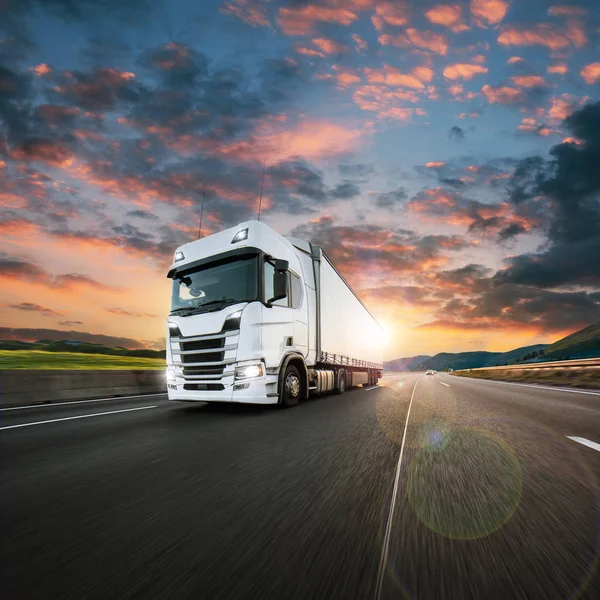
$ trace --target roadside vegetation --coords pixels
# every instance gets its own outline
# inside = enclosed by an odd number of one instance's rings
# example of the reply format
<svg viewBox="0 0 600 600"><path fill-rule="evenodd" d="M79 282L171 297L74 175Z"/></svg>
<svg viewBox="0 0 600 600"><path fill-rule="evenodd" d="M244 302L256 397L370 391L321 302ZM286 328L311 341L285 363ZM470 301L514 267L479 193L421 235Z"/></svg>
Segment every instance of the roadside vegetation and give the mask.
<svg viewBox="0 0 600 600"><path fill-rule="evenodd" d="M532 383L570 387L600 389L600 368L589 367L585 368L558 368L528 369L524 368L516 369L481 369L456 371L452 374L455 376L524 383Z"/></svg>
<svg viewBox="0 0 600 600"><path fill-rule="evenodd" d="M70 352L52 352L33 350L0 350L1 368L7 370L24 369L41 370L162 370L166 368L165 359L82 353Z"/></svg>

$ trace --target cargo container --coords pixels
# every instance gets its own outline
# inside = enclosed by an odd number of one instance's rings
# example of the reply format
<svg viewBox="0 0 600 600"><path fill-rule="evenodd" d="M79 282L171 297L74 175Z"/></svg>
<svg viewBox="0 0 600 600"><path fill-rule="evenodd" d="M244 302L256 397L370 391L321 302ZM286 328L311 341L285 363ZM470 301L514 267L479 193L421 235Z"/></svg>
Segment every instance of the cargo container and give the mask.
<svg viewBox="0 0 600 600"><path fill-rule="evenodd" d="M249 221L177 248L168 276L172 281L171 309L167 325L167 389L170 400L187 401L274 404L290 407L311 395L342 393L355 385L377 385L383 369L382 331L379 325L321 248L305 241L281 235L262 222Z"/></svg>

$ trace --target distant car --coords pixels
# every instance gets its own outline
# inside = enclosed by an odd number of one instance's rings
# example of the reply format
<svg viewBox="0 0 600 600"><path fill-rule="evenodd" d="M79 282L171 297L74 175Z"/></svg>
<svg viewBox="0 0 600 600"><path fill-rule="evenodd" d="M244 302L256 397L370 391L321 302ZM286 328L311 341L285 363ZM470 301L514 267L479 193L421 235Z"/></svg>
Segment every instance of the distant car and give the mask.
<svg viewBox="0 0 600 600"><path fill-rule="evenodd" d="M427 370L426 373L426 375L435 375L436 373L436 371L432 370Z"/></svg>

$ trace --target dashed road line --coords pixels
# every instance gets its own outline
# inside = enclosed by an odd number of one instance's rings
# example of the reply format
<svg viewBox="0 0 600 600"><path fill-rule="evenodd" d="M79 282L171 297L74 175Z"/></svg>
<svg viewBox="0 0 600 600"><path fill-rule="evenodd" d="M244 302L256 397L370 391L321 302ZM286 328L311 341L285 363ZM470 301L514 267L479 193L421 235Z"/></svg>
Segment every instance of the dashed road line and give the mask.
<svg viewBox="0 0 600 600"><path fill-rule="evenodd" d="M588 439L574 436L566 436L567 438L600 452L600 444L589 440Z"/></svg>
<svg viewBox="0 0 600 600"><path fill-rule="evenodd" d="M129 399L143 399L155 396L166 396L166 391L161 393L146 394L127 396L117 396L113 397L96 399L73 401L62 402L42 404L36 404L4 408L0 409L1 412L37 408L46 408L58 406L71 405L87 403L94 403L108 401L113 401Z"/></svg>
<svg viewBox="0 0 600 600"><path fill-rule="evenodd" d="M100 413L89 414L42 421L26 423L1 427L0 430L5 430L19 428L58 422L79 419L101 416L136 411L157 408L157 404L152 406L138 407L137 408L125 409Z"/></svg>

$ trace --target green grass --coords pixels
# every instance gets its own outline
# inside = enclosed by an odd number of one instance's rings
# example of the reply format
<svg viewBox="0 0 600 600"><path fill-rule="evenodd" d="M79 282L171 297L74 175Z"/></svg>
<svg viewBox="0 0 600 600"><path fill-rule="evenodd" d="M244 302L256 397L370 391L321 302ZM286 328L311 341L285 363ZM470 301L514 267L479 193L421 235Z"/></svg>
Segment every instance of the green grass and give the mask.
<svg viewBox="0 0 600 600"><path fill-rule="evenodd" d="M134 370L161 370L166 368L165 359L131 357L110 355L64 352L50 352L31 350L0 350L0 368L10 370L20 369L43 370Z"/></svg>

